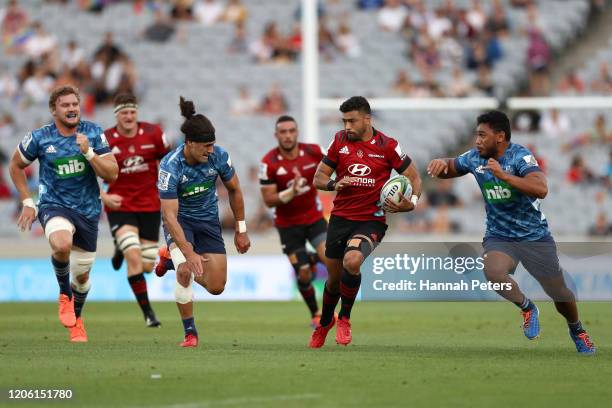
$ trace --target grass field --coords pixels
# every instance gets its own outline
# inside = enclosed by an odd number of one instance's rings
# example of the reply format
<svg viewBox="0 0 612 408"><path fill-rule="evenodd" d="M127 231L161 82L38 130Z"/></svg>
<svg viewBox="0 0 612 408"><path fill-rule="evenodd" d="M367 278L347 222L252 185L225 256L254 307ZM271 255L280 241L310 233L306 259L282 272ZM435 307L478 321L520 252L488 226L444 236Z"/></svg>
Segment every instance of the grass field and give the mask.
<svg viewBox="0 0 612 408"><path fill-rule="evenodd" d="M163 328L145 329L136 305L131 303L91 303L86 305L84 317L90 339L87 344L72 344L67 341L67 331L56 321L56 304L0 304L0 406L61 406L56 402L9 402L6 397L8 388L72 388L73 400L62 404L68 406L110 406L191 408L200 407L230 407L449 406L483 407L524 406L607 406L612 396L612 316L610 303L585 303L581 305L583 320L598 347L598 355L590 357L578 356L568 336L566 327L551 303L540 303L543 331L540 339L530 342L521 335L519 314L514 306L504 303L358 303L353 313L353 344L346 348L335 345L333 331L322 350L310 350L306 346L310 331L307 325L305 306L300 303L196 303L196 320L202 345L196 349L181 349L177 345L182 338L182 327L173 303L155 304Z"/></svg>

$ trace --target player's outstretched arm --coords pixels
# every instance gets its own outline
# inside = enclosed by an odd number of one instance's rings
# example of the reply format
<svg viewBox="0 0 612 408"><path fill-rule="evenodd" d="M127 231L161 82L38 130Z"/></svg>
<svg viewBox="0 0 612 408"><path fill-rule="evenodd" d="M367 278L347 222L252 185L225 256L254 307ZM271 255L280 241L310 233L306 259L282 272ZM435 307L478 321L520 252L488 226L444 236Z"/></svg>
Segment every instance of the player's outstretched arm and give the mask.
<svg viewBox="0 0 612 408"><path fill-rule="evenodd" d="M21 231L29 230L36 217L36 207L30 195L26 176L24 170L29 164L23 161L19 152L16 148L9 165L9 172L12 180L18 192L23 205L22 211L18 219L17 224Z"/></svg>
<svg viewBox="0 0 612 408"><path fill-rule="evenodd" d="M331 175L333 174L334 170L333 168L323 162L320 162L316 171L313 182L314 185L317 189L327 191L339 191L351 184L351 177L346 177L340 180L335 180L331 179Z"/></svg>
<svg viewBox="0 0 612 408"><path fill-rule="evenodd" d="M429 164L427 168L427 172L430 176L445 179L459 177L463 175L457 171L454 164L455 160L454 158L439 158L437 159L433 159Z"/></svg>
<svg viewBox="0 0 612 408"><path fill-rule="evenodd" d="M250 240L248 236L246 228L244 203L243 196L240 186L238 177L235 173L231 179L223 183L228 191L228 196L232 212L236 221L236 227L234 241L237 251L242 254L247 252L250 247Z"/></svg>
<svg viewBox="0 0 612 408"><path fill-rule="evenodd" d="M183 230L178 221L178 214L179 204L178 199L160 199L162 216L164 224L171 236L175 244L185 258L187 266L191 272L193 272L196 276L200 276L203 274L202 257L194 252L192 245L187 240Z"/></svg>

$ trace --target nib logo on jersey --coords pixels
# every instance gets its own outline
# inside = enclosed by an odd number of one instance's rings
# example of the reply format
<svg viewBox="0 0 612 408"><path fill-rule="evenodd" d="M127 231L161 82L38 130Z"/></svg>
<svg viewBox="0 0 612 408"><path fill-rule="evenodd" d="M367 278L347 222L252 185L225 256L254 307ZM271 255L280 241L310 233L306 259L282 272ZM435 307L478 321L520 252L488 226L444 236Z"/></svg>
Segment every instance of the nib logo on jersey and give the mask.
<svg viewBox="0 0 612 408"><path fill-rule="evenodd" d="M348 169L352 176L352 181L351 185L355 186L359 186L374 187L376 182L376 178L370 178L366 177L371 173L371 168L364 164L356 163L349 166Z"/></svg>
<svg viewBox="0 0 612 408"><path fill-rule="evenodd" d="M483 184L483 191L484 197L486 201L493 204L502 203L507 203L515 200L516 197L513 194L512 188L509 184L502 182L487 182Z"/></svg>
<svg viewBox="0 0 612 408"><path fill-rule="evenodd" d="M208 190L213 186L213 181L208 181L196 184L192 184L185 187L181 194L181 197L186 198L197 197L201 195Z"/></svg>
<svg viewBox="0 0 612 408"><path fill-rule="evenodd" d="M55 159L54 161L54 165L57 176L62 179L85 175L88 165L82 155L75 156Z"/></svg>

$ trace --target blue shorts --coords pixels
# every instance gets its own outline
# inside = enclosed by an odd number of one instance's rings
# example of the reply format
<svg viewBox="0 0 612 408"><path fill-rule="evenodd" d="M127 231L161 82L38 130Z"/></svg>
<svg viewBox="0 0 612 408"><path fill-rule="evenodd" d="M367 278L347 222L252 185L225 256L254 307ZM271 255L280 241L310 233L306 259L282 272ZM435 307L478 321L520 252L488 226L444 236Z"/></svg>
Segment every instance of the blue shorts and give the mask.
<svg viewBox="0 0 612 408"><path fill-rule="evenodd" d="M491 251L498 251L506 254L512 258L516 263L521 262L527 271L533 276L537 278L547 278L557 277L562 275L562 270L559 263L556 244L552 236L550 235L535 241L515 241L508 239L496 237L485 237L482 244L484 249L485 254Z"/></svg>
<svg viewBox="0 0 612 408"><path fill-rule="evenodd" d="M75 229L73 236L73 245L87 252L96 252L97 247L98 227L98 220L94 221L85 217L73 210L60 207L44 207L39 210L38 218L44 230L48 221L55 217L61 217L66 219L74 225Z"/></svg>
<svg viewBox="0 0 612 408"><path fill-rule="evenodd" d="M208 253L225 254L226 251L222 235L222 229L218 220L202 221L198 222L179 217L178 221L184 232L187 241L193 245L194 251L198 254ZM165 240L169 247L174 242L165 225L163 227Z"/></svg>

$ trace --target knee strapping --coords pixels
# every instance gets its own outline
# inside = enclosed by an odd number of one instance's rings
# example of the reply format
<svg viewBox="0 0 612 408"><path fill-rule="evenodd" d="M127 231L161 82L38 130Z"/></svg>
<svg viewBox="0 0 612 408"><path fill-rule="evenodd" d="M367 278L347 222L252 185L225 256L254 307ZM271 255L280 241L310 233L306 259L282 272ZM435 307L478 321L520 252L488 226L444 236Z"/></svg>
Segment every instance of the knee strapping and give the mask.
<svg viewBox="0 0 612 408"><path fill-rule="evenodd" d="M91 284L89 278L83 283L79 282L78 278L81 276L90 272L95 260L96 252L90 252L72 251L70 257L71 284L78 292L85 292L89 291Z"/></svg>
<svg viewBox="0 0 612 408"><path fill-rule="evenodd" d="M305 250L299 250L295 252L294 252L290 258L294 258L296 263L292 263L292 266L295 272L296 276L299 276L299 271L304 267L309 265L309 257Z"/></svg>
<svg viewBox="0 0 612 408"><path fill-rule="evenodd" d="M140 249L140 242L139 237L137 233L133 231L129 231L116 238L117 242L117 247L121 252L125 254L129 249L135 248Z"/></svg>
<svg viewBox="0 0 612 408"><path fill-rule="evenodd" d="M193 290L192 286L193 280L193 274L192 274L187 287L183 287L178 281L175 282L175 286L174 293L176 302L180 304L187 304L193 300Z"/></svg>
<svg viewBox="0 0 612 408"><path fill-rule="evenodd" d="M66 218L57 216L52 218L46 223L45 228L45 235L48 240L50 236L53 232L61 231L68 231L74 235L75 229L73 224L68 220Z"/></svg>
<svg viewBox="0 0 612 408"><path fill-rule="evenodd" d="M156 244L143 244L145 245L141 245L142 261L146 263L151 263L155 262L157 256L158 250L158 245Z"/></svg>
<svg viewBox="0 0 612 408"><path fill-rule="evenodd" d="M364 235L356 235L349 239L349 243L354 240L360 240L359 245L350 245L345 248L344 254L350 251L354 250L358 251L363 255L364 259L368 257L375 248L375 243L368 237Z"/></svg>

